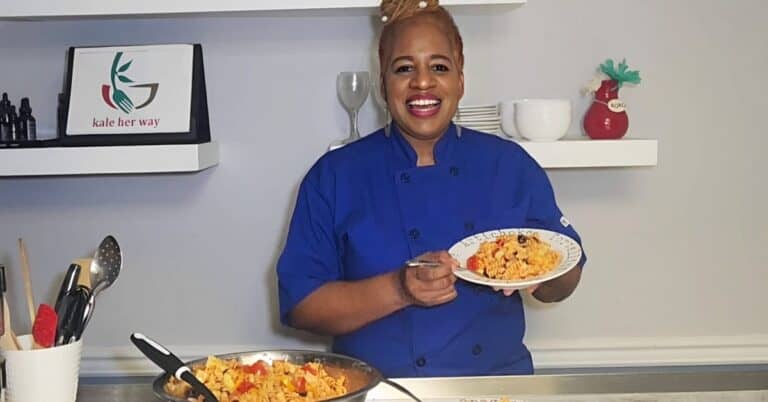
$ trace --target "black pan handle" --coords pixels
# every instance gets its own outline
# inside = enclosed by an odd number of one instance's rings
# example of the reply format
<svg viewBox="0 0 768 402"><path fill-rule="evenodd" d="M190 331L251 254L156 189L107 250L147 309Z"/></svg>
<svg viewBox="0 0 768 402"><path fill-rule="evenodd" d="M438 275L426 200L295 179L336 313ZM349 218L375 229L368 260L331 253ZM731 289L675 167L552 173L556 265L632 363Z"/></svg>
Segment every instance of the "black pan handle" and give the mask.
<svg viewBox="0 0 768 402"><path fill-rule="evenodd" d="M204 396L206 402L218 402L218 400L208 388L194 376L189 368L176 356L160 344L140 333L133 333L130 338L136 347L147 357L167 373L191 385L195 391Z"/></svg>

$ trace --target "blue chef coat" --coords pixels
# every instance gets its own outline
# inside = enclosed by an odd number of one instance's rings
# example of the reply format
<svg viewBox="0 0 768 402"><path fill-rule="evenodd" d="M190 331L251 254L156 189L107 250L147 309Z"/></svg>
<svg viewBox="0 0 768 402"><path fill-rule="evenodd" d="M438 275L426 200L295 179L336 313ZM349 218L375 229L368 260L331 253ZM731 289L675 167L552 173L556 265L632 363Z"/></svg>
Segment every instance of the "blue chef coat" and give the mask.
<svg viewBox="0 0 768 402"><path fill-rule="evenodd" d="M435 166L416 167L417 154L393 124L390 136L380 130L340 149L327 153L311 168L301 185L285 248L278 263L281 322L290 326L290 311L305 297L329 281L355 281L399 269L406 260L429 251L446 250L463 238L476 233L499 228L531 227L557 231L580 241L579 236L564 218L556 204L550 183L543 169L517 144L497 137L452 125L434 147ZM533 369L530 353L522 342L526 323L519 293L507 298L492 289L458 280L456 284L458 295L452 302L429 308L412 306L393 313L351 333L335 337L332 351L359 358L373 365L389 377L531 374Z"/></svg>

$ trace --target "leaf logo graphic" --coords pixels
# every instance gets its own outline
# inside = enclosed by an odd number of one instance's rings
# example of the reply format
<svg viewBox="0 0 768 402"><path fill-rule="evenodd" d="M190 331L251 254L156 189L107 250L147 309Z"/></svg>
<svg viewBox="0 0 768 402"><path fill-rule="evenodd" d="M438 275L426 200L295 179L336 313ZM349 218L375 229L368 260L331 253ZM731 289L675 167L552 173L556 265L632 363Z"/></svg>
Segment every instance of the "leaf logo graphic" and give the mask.
<svg viewBox="0 0 768 402"><path fill-rule="evenodd" d="M135 107L133 100L128 96L124 90L118 87L118 83L125 84L132 84L135 82L125 74L133 64L133 59L121 65L119 60L123 57L123 52L117 52L114 56L110 71L110 81L111 85L104 84L101 88L101 92L102 98L106 105L114 109L119 109L127 114L134 110L142 109L153 102L157 94L159 87L159 83L150 83L131 85L127 85L127 87L134 88L145 88L149 90L149 94L144 102Z"/></svg>

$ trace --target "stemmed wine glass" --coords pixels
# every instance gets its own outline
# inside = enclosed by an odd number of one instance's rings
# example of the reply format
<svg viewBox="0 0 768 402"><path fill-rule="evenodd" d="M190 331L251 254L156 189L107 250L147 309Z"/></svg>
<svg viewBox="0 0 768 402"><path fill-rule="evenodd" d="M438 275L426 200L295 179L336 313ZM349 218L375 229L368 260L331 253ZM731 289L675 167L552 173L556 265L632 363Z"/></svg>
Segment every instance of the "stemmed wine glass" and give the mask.
<svg viewBox="0 0 768 402"><path fill-rule="evenodd" d="M355 141L360 138L358 127L358 112L367 99L370 89L370 76L368 72L364 71L358 71L356 72L341 72L337 77L336 85L337 89L337 94L343 106L348 113L350 122L350 129L348 137L331 145L331 149L337 148Z"/></svg>

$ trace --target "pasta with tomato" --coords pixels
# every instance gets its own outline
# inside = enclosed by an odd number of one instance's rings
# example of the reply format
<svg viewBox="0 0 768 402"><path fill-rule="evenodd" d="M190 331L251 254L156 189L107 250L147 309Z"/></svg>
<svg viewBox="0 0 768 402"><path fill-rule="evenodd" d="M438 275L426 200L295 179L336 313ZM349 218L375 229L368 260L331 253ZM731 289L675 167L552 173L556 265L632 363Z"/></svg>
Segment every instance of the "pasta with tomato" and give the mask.
<svg viewBox="0 0 768 402"><path fill-rule="evenodd" d="M221 359L210 355L204 365L192 369L193 374L210 389L220 402L314 402L333 398L346 394L346 378L342 375L334 377L327 372L322 364L314 362L298 365L283 361L275 361L271 364L261 360L249 365L243 364L238 359ZM203 402L203 396L193 397L191 386L172 377L165 386L165 391L169 394L182 399L191 397L193 401Z"/></svg>
<svg viewBox="0 0 768 402"><path fill-rule="evenodd" d="M467 268L476 273L493 279L508 280L525 280L543 275L551 271L560 263L562 256L547 243L539 238L538 234L528 235L521 234L515 235L502 235L492 241L486 241L481 243L477 252L468 259Z"/></svg>

